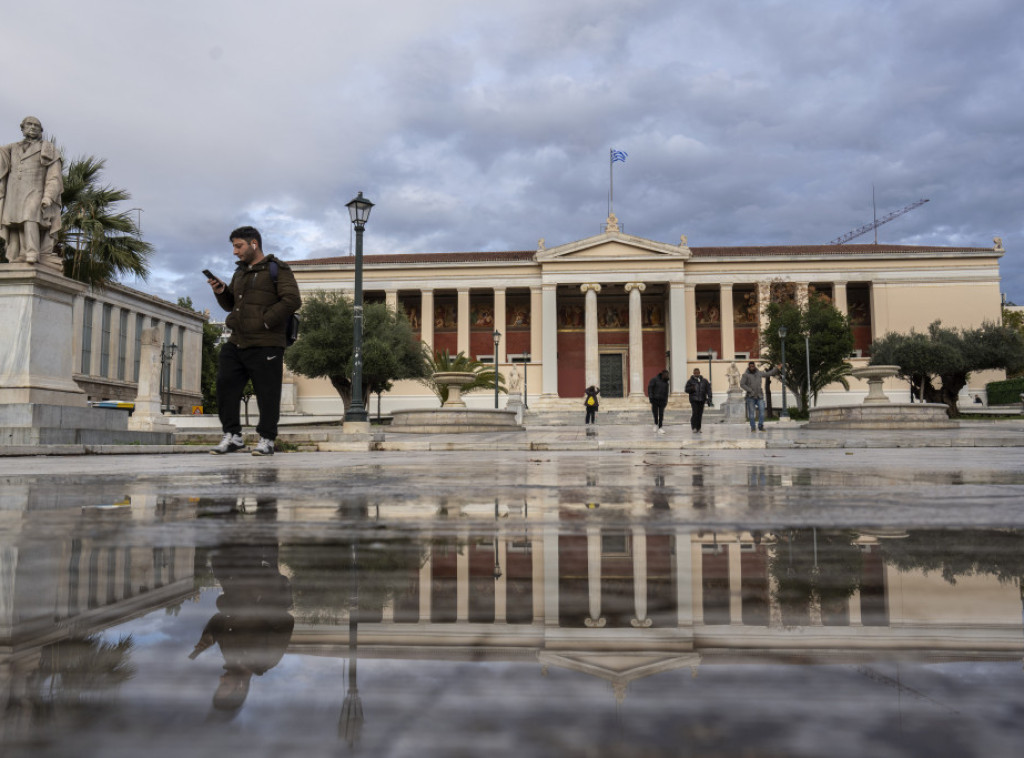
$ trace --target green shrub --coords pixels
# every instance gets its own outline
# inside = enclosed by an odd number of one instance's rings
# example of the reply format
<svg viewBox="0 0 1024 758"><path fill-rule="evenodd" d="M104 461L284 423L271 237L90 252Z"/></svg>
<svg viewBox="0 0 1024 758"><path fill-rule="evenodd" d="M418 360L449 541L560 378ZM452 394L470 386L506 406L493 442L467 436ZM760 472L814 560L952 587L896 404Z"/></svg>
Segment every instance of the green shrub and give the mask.
<svg viewBox="0 0 1024 758"><path fill-rule="evenodd" d="M1020 396L1024 389L1024 377L995 382L991 382L986 385L987 396L989 405L1000 405L1011 404L1020 402Z"/></svg>

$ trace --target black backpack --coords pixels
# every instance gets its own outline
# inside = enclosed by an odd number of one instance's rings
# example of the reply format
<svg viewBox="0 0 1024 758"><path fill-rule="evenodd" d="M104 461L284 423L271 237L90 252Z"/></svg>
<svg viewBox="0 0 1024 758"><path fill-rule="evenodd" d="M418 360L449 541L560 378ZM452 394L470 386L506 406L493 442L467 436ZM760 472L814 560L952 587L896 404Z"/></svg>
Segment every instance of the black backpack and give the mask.
<svg viewBox="0 0 1024 758"><path fill-rule="evenodd" d="M292 313L289 317L286 329L286 342L287 346L291 346L298 339L301 319L297 313ZM276 260L271 260L268 267L276 289L279 268Z"/></svg>

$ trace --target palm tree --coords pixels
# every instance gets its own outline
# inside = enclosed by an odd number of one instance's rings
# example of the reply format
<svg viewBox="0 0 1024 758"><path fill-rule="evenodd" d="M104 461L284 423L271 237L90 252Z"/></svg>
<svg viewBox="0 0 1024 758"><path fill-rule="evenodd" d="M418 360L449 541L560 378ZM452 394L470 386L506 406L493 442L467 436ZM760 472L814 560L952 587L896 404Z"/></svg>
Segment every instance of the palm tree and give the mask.
<svg viewBox="0 0 1024 758"><path fill-rule="evenodd" d="M421 381L429 387L444 405L448 398L448 385L439 385L430 378L434 373L451 372L467 372L476 374L476 379L471 383L462 387L461 394L465 395L470 392L482 389L493 389L495 382L495 374L492 366L468 357L461 351L452 357L446 349L434 354L431 348L424 343L423 348L427 374ZM498 373L499 391L506 392L503 375Z"/></svg>
<svg viewBox="0 0 1024 758"><path fill-rule="evenodd" d="M88 156L73 160L67 166L64 177L64 190L62 196L62 228L58 234L57 245L63 260L64 274L70 278L90 284L103 284L123 275L132 275L145 279L149 272L147 261L153 250L152 245L142 239L137 224L127 211L116 211L113 205L130 200L131 196L127 191L109 186L100 186L100 179L106 160Z"/></svg>

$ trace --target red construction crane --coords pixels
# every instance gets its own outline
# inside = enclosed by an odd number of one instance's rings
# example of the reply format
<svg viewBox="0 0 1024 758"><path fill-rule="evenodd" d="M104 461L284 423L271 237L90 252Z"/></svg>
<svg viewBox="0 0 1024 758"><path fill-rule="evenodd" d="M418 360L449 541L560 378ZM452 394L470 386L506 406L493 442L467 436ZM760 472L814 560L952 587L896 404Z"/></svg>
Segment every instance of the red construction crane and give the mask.
<svg viewBox="0 0 1024 758"><path fill-rule="evenodd" d="M841 245L878 227L896 218L905 214L929 201L928 199L921 199L897 211L894 211L881 218L847 233L829 242L829 244ZM877 235L876 233L875 244L877 244Z"/></svg>

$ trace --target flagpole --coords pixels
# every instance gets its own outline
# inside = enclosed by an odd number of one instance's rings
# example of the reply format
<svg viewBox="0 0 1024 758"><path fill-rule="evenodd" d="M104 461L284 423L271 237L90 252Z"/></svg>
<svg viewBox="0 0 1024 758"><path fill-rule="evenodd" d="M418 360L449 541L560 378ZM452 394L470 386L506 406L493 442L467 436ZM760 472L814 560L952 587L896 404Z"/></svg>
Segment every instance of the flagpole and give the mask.
<svg viewBox="0 0 1024 758"><path fill-rule="evenodd" d="M609 148L609 184L610 186L609 193L608 216L610 217L612 213L613 207L613 149Z"/></svg>

